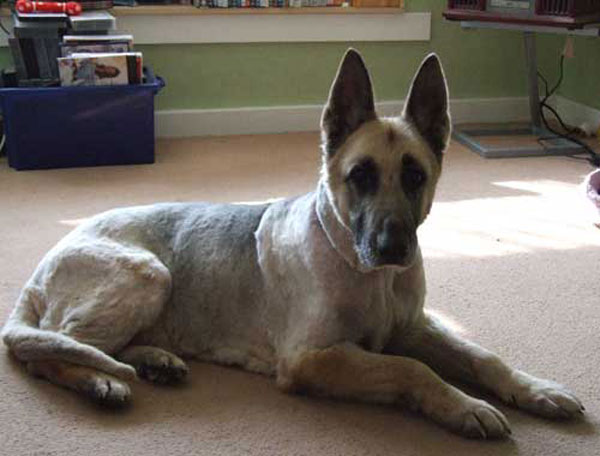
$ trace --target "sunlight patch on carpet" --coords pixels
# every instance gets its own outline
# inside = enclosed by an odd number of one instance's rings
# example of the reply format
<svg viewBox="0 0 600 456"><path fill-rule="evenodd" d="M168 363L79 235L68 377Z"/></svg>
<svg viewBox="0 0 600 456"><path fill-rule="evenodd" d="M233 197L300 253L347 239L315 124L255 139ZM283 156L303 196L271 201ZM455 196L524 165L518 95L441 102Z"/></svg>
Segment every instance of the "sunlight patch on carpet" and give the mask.
<svg viewBox="0 0 600 456"><path fill-rule="evenodd" d="M90 218L88 217L84 218L72 219L60 220L59 223L61 224L74 227L79 225L88 220Z"/></svg>
<svg viewBox="0 0 600 456"><path fill-rule="evenodd" d="M274 197L276 198L271 198L263 200L245 201L241 201L232 203L232 204L241 205L258 205L269 204L281 201L285 199L284 197Z"/></svg>
<svg viewBox="0 0 600 456"><path fill-rule="evenodd" d="M598 216L582 193L579 185L550 180L506 181L492 183L497 186L528 191L527 195L473 199L434 204L430 217L418 232L424 257L475 257L498 256L544 250L566 250L587 247L600 247L600 236L594 224Z"/></svg>
<svg viewBox="0 0 600 456"><path fill-rule="evenodd" d="M468 333L462 326L453 319L447 315L443 312L436 309L426 308L425 310L426 314L431 315L442 323L445 327L454 332L464 336Z"/></svg>

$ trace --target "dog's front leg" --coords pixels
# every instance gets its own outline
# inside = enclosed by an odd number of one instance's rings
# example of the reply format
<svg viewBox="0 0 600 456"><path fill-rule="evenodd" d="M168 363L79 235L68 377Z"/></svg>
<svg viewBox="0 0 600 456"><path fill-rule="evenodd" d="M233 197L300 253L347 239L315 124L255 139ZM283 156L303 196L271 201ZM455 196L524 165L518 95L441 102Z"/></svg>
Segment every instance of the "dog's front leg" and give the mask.
<svg viewBox="0 0 600 456"><path fill-rule="evenodd" d="M510 431L506 418L496 409L484 401L470 397L454 387L446 383L426 365L414 359L368 352L355 345L347 343L323 349L308 350L281 362L278 371L278 386L289 392L301 391L324 396L392 404L396 403L408 405L412 410L419 411L447 428L466 436L478 438L497 438L506 436Z"/></svg>
<svg viewBox="0 0 600 456"><path fill-rule="evenodd" d="M507 403L548 418L571 418L582 414L584 408L574 394L558 383L538 378L508 366L495 354L455 334L434 317L430 315L425 315L422 322L410 333L398 336L386 351L419 359L435 370L441 376L476 385L494 393Z"/></svg>

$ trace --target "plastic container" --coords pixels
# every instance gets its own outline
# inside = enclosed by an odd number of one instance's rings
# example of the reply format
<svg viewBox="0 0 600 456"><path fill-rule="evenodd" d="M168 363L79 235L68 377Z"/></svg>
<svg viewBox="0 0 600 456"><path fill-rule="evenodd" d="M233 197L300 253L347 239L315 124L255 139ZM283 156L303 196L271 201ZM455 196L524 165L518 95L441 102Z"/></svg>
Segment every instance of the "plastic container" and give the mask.
<svg viewBox="0 0 600 456"><path fill-rule="evenodd" d="M138 85L105 86L10 88L0 89L0 102L2 109L6 139L6 148L9 166L18 170L150 163L154 163L154 97L165 85L163 78L155 77L150 69L144 68L145 82Z"/></svg>

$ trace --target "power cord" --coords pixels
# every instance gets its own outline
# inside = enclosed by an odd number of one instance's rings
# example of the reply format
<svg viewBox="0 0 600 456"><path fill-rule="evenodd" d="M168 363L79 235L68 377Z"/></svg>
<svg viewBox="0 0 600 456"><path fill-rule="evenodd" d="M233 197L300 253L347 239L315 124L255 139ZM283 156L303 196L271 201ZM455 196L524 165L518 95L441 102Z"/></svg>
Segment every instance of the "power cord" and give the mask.
<svg viewBox="0 0 600 456"><path fill-rule="evenodd" d="M6 34L6 35L10 36L11 34L9 30L4 26L0 18L0 29L4 31Z"/></svg>
<svg viewBox="0 0 600 456"><path fill-rule="evenodd" d="M549 85L547 80L538 70L537 74L544 84L545 97L540 102L540 116L546 128L557 137L568 140L582 147L590 156L584 159L595 167L600 167L600 156L588 145L584 142L573 136L575 130L568 127L554 108L547 103L548 99L557 91L563 81L564 73L564 54L561 54L559 67L560 71L558 80L554 86L549 90ZM544 110L548 110L554 116L566 133L561 133L550 126ZM537 141L540 141L553 138L541 138Z"/></svg>

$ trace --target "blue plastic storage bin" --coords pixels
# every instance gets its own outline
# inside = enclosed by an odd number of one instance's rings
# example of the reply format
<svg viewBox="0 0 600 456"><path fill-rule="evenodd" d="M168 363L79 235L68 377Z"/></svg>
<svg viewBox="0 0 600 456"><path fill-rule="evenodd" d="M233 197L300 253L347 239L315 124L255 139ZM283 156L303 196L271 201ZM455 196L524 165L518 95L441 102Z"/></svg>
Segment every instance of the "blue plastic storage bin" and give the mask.
<svg viewBox="0 0 600 456"><path fill-rule="evenodd" d="M9 166L19 170L89 166L153 163L155 142L154 129L154 96L165 84L162 78L156 77L146 68L144 83L136 85L108 86L9 88L0 89L0 97L6 137L6 148Z"/></svg>

